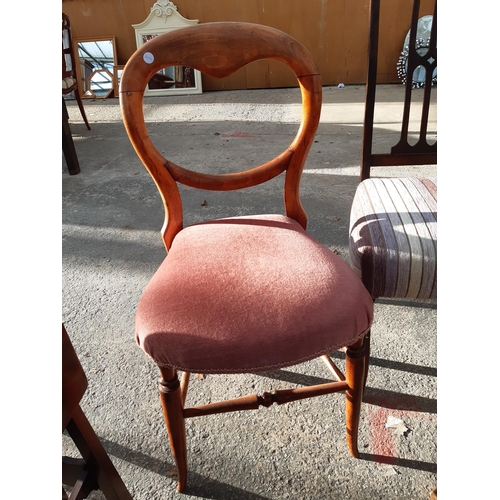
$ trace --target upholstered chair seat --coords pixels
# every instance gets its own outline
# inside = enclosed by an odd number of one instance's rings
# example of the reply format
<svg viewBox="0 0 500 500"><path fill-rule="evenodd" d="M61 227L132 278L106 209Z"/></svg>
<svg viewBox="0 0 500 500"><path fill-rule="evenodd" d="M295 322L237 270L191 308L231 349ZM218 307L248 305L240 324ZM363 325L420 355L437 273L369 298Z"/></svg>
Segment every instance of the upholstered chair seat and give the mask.
<svg viewBox="0 0 500 500"><path fill-rule="evenodd" d="M298 222L288 217L277 215L256 216L222 219L187 227L176 235L168 255L146 288L139 304L136 319L136 340L158 365L196 373L232 373L269 370L306 361L354 343L368 331L372 320L373 306L370 296L348 264L330 250L310 237Z"/></svg>
<svg viewBox="0 0 500 500"><path fill-rule="evenodd" d="M436 299L437 295L437 179L401 178L369 178L360 183L356 191L351 210L350 247L350 257L353 267L371 291L373 298L381 297L423 299Z"/></svg>
<svg viewBox="0 0 500 500"><path fill-rule="evenodd" d="M67 77L62 79L62 89L65 90L73 87L77 82L77 81L75 78L71 77Z"/></svg>

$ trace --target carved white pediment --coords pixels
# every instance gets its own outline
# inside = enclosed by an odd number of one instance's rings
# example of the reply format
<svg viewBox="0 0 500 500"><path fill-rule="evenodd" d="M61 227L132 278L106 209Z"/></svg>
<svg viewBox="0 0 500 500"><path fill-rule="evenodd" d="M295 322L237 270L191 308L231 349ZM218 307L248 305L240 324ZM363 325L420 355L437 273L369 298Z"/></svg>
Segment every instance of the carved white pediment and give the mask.
<svg viewBox="0 0 500 500"><path fill-rule="evenodd" d="M141 23L132 25L136 33L136 43L138 48L145 44L151 39L163 33L189 26L198 24L199 20L190 20L183 17L178 11L177 7L173 2L166 0L157 0L152 7L148 17ZM201 74L198 70L179 66L162 70L151 79L145 91L145 95L197 94L202 93L202 83Z"/></svg>
<svg viewBox="0 0 500 500"><path fill-rule="evenodd" d="M131 25L134 29L143 31L146 30L151 30L151 32L162 32L181 27L198 24L199 20L190 20L185 18L178 12L178 8L173 2L166 0L158 0L152 7L149 15L142 23Z"/></svg>
<svg viewBox="0 0 500 500"><path fill-rule="evenodd" d="M177 11L177 6L171 2L167 0L159 0L152 6L151 11L157 16L162 18L166 22L168 16L172 15L174 11Z"/></svg>

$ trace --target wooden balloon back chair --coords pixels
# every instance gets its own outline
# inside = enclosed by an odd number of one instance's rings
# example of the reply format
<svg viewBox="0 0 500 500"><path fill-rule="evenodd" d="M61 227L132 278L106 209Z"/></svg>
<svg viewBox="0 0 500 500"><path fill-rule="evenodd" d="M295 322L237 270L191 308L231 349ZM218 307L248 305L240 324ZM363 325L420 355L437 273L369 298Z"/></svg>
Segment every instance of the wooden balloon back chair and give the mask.
<svg viewBox="0 0 500 500"><path fill-rule="evenodd" d="M399 140L388 152L374 153L374 123L376 99L380 24L380 0L370 0L369 52L360 180L351 207L349 249L352 266L360 277L373 298L437 300L437 179L420 177L372 177L373 168L388 166L420 166L437 164L437 140L430 135L428 128L431 105L431 94L435 87L434 82L437 70L437 1L433 2L435 7L429 11L422 10L420 0L413 0L407 15L410 20L409 42L407 50L405 93ZM425 40L416 38L419 19L425 15L432 15L432 25L429 38ZM410 129L410 114L412 106L417 102L416 93L420 95L421 112L415 140ZM415 82L413 76L417 68L426 74L423 82ZM367 338L366 355L369 356L369 334Z"/></svg>
<svg viewBox="0 0 500 500"><path fill-rule="evenodd" d="M187 461L185 419L209 414L247 410L338 392L346 393L347 442L352 456L358 456L357 437L365 368L364 337L372 322L373 303L361 281L343 260L305 232L307 217L300 201L299 190L300 177L319 122L322 98L320 75L308 51L291 36L272 28L252 23L203 23L158 36L137 50L124 68L120 85L120 99L124 124L135 151L154 180L163 200L165 222L162 233L167 255L144 291L137 308L135 333L138 344L158 364L160 372L159 390L170 443L178 471L178 491L184 490L187 479ZM197 69L206 75L221 78L258 59L280 60L293 71L300 87L303 104L302 120L297 134L287 149L275 158L259 166L231 174L208 174L186 169L166 159L153 145L146 128L143 112L144 89L152 76L164 67L181 65ZM320 357L328 364L337 380L330 383L244 397L190 408L184 407L190 373L255 373L293 365ZM205 190L238 190L263 183L283 173L285 214L268 214L225 218L184 227L182 203L178 183ZM345 375L333 363L328 354L347 346ZM184 372L179 382L177 371Z"/></svg>
<svg viewBox="0 0 500 500"><path fill-rule="evenodd" d="M88 130L90 130L90 126L88 122L79 90L78 85L74 52L70 21L69 17L63 13L62 16L62 94L66 95L74 92L81 114Z"/></svg>

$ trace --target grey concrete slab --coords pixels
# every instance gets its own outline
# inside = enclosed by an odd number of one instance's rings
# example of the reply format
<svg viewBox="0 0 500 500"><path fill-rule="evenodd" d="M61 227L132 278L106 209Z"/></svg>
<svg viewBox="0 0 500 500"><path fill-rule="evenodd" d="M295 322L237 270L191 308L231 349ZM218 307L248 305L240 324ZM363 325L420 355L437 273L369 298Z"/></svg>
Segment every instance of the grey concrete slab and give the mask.
<svg viewBox="0 0 500 500"><path fill-rule="evenodd" d="M156 387L157 369L134 341L134 314L141 292L165 255L159 232L163 222L161 202L155 186L130 145L120 115L118 99L83 101L92 130L87 131L74 100L66 104L82 173L70 176L62 159L63 285L62 317L90 383L81 405L135 500L174 498L247 499L321 499L342 497L348 499L426 499L437 483L437 411L436 304L406 301L381 301L376 304L370 377L360 424L361 459L350 458L345 441L344 400L339 394L251 412L211 416L187 421L189 465L188 487L184 495L176 494L173 464ZM203 93L197 96L146 97L145 112L149 133L166 157L184 166L208 170L231 171L270 159L287 146L299 126L300 94L297 88ZM325 87L321 123L302 178L302 199L309 216L308 230L315 238L347 260L349 209L358 180L364 95L363 85L342 88ZM320 360L270 373L254 375L192 377L187 404L219 401L224 398L315 383L330 377ZM183 189L187 225L207 218L283 210L281 178L267 185L240 193L218 193ZM376 113L376 141L379 148L392 139L403 87L387 85L378 89L382 102ZM436 175L435 166L378 170L376 175ZM402 434L386 425L390 417L401 418L407 430ZM62 454L78 456L69 438L62 435ZM98 492L92 492L90 499L105 498Z"/></svg>

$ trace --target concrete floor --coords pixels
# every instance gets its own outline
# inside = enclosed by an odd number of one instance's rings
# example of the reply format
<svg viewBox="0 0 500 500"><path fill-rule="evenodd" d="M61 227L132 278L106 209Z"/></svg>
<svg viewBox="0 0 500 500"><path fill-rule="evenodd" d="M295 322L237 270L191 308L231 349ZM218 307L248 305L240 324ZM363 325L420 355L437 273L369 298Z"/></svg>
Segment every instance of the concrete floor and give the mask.
<svg viewBox="0 0 500 500"><path fill-rule="evenodd" d="M143 500L174 498L235 499L427 499L437 483L437 304L422 302L381 301L376 304L373 330L371 370L360 422L360 459L351 458L345 440L343 396L332 395L251 412L211 416L187 421L189 474L186 494L176 494L174 468L156 387L157 369L134 342L134 314L141 292L165 255L159 232L163 222L162 206L155 185L133 151L121 121L118 99L83 101L92 130L87 130L74 100L67 101L70 123L81 169L80 174L71 176L62 157L63 277L62 319L90 382L81 405L134 499ZM209 92L198 96L146 97L145 114L150 135L167 158L186 167L201 165L200 170L259 164L275 156L289 145L300 118L300 92L296 89ZM302 178L302 200L309 217L308 230L315 238L347 260L349 209L358 180L364 96L364 86L324 87L322 120ZM260 375L191 377L188 405L320 382L330 375L320 360ZM282 212L281 186L278 180L265 187L253 188L242 194L183 190L187 225L207 218L265 212ZM400 85L381 85L377 95L382 102L376 113L376 148L395 142L395 126L404 91ZM379 169L375 175L436 175L435 166L403 169ZM68 436L62 434L62 454L79 456ZM402 420L407 431L386 426L391 416ZM90 499L104 498L100 492L92 492Z"/></svg>

